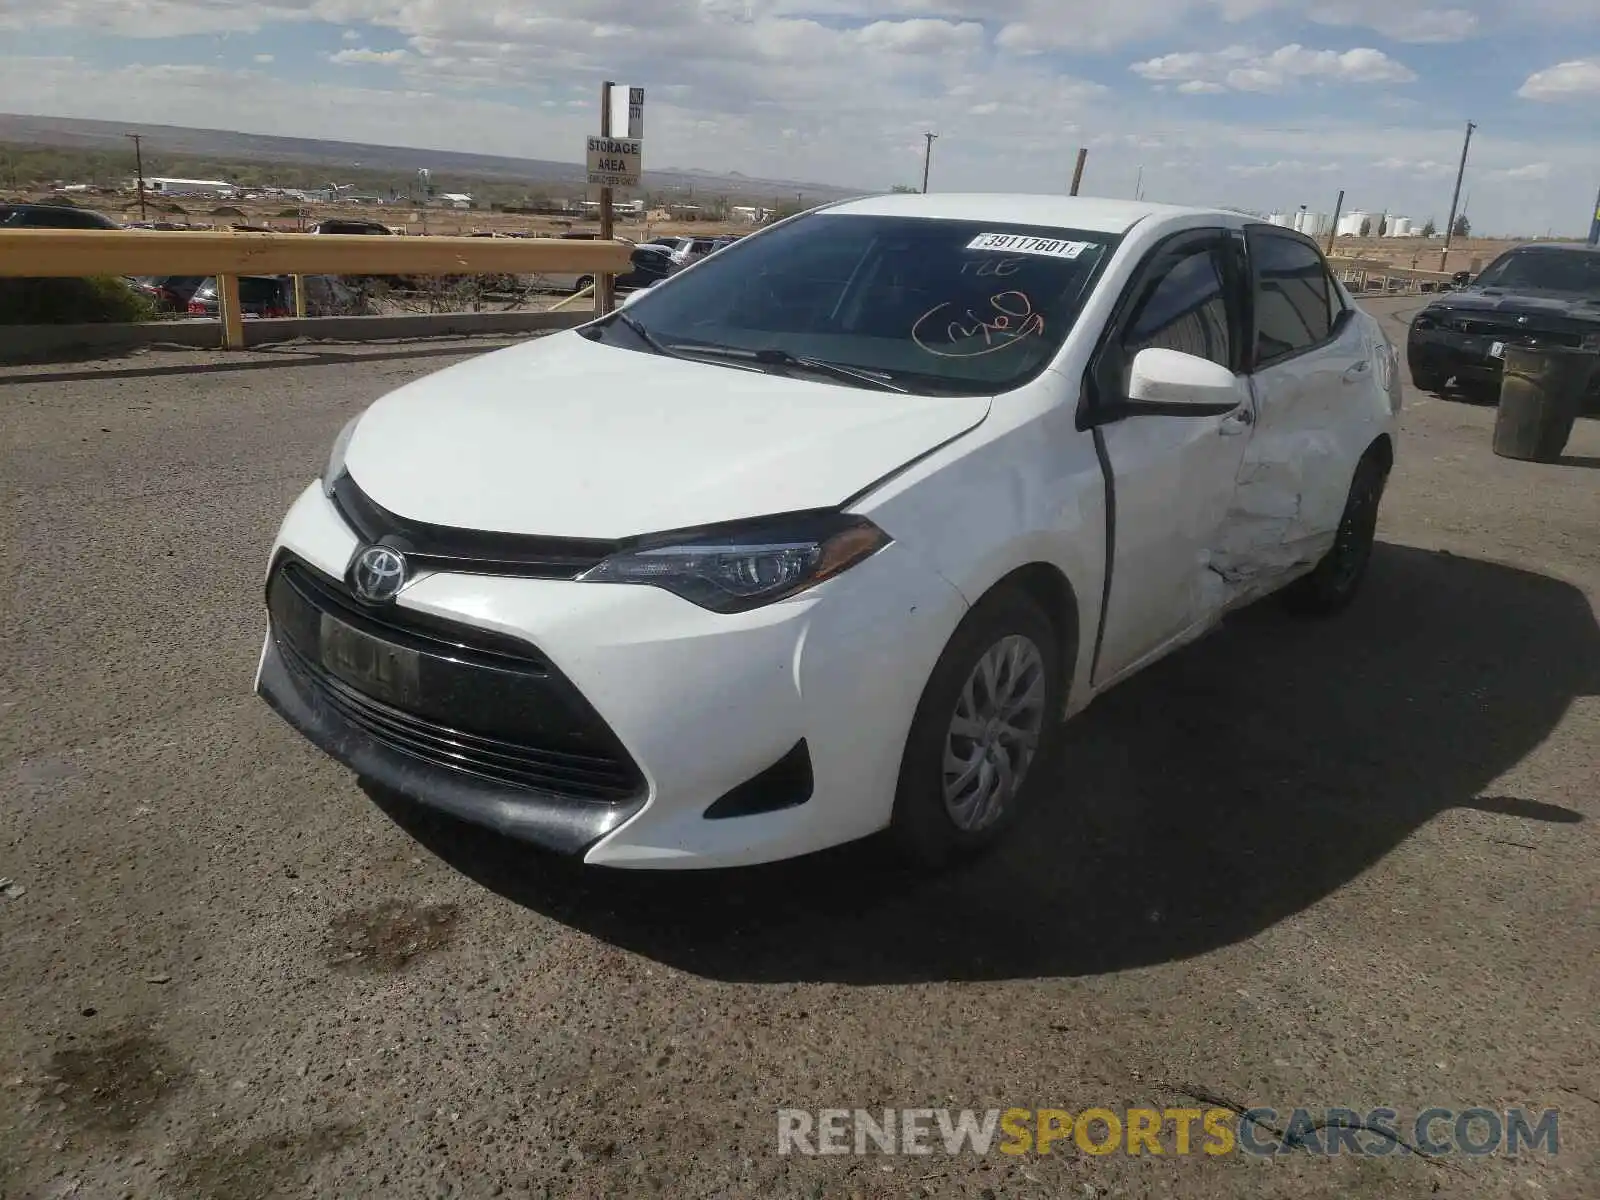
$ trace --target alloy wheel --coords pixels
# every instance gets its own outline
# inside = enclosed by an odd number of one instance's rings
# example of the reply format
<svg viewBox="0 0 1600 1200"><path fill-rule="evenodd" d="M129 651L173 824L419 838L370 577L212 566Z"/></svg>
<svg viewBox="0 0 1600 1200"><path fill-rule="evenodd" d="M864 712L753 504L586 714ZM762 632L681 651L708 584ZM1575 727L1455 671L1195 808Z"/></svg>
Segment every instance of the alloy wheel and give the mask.
<svg viewBox="0 0 1600 1200"><path fill-rule="evenodd" d="M993 644L976 662L961 691L945 737L943 760L944 804L951 821L964 832L976 833L995 823L1015 800L1038 749L1046 714L1045 664L1039 648L1030 638L1014 633Z"/></svg>

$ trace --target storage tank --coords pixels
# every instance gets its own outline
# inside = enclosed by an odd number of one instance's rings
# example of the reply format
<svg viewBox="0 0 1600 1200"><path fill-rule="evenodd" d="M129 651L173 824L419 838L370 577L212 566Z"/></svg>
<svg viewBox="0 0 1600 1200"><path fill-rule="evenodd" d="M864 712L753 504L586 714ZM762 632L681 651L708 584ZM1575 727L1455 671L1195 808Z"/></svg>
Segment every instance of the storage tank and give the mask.
<svg viewBox="0 0 1600 1200"><path fill-rule="evenodd" d="M1393 238L1405 238L1413 236L1413 222L1407 217L1391 217L1386 223L1385 236Z"/></svg>
<svg viewBox="0 0 1600 1200"><path fill-rule="evenodd" d="M1296 231L1314 237L1318 236L1325 231L1327 219L1325 214L1302 211L1297 215L1295 225Z"/></svg>
<svg viewBox="0 0 1600 1200"><path fill-rule="evenodd" d="M1290 217L1286 214L1279 212L1274 212L1268 218L1268 223L1273 226L1287 228L1290 224Z"/></svg>
<svg viewBox="0 0 1600 1200"><path fill-rule="evenodd" d="M1361 236L1362 227L1370 220L1370 214L1358 211L1354 211L1342 218L1337 229L1338 236Z"/></svg>

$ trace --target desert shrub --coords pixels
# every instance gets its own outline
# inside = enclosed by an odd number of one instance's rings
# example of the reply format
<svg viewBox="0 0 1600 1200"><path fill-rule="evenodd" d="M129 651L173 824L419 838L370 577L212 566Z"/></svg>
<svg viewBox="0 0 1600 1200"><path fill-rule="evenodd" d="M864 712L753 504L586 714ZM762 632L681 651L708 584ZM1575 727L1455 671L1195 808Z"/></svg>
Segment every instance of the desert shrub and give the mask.
<svg viewBox="0 0 1600 1200"><path fill-rule="evenodd" d="M22 278L0 279L0 325L140 322L156 319L157 314L151 302L118 276L88 278Z"/></svg>

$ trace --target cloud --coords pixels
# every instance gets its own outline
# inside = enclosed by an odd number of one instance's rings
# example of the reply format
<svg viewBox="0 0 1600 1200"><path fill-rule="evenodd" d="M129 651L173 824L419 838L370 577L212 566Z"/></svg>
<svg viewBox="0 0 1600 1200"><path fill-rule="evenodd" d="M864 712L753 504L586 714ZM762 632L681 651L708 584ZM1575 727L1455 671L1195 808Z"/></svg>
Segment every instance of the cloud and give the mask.
<svg viewBox="0 0 1600 1200"><path fill-rule="evenodd" d="M410 52L404 49L381 51L365 48L340 50L328 56L330 61L341 65L364 64L398 64L408 61L411 57Z"/></svg>
<svg viewBox="0 0 1600 1200"><path fill-rule="evenodd" d="M258 54L254 56L253 61L259 64L269 64L275 62L275 56L272 54Z"/></svg>
<svg viewBox="0 0 1600 1200"><path fill-rule="evenodd" d="M903 21L876 21L859 30L856 37L866 46L906 54L933 54L975 50L981 48L985 40L983 26L977 22L954 22L932 19L915 19Z"/></svg>
<svg viewBox="0 0 1600 1200"><path fill-rule="evenodd" d="M1567 61L1530 75L1516 94L1525 99L1546 102L1557 102L1600 96L1600 57Z"/></svg>
<svg viewBox="0 0 1600 1200"><path fill-rule="evenodd" d="M1191 94L1231 90L1247 92L1281 92L1301 82L1345 84L1412 83L1418 78L1412 70L1379 50L1362 47L1346 51L1314 50L1295 43L1261 55L1237 44L1215 52L1189 52L1169 54L1130 65L1130 71L1152 82L1184 81L1177 90Z"/></svg>
<svg viewBox="0 0 1600 1200"><path fill-rule="evenodd" d="M1393 0L1324 0L1312 5L1306 16L1314 22L1329 26L1370 28L1395 41L1417 43L1446 43L1467 40L1477 35L1481 26L1477 13L1461 8L1413 8L1406 3Z"/></svg>
<svg viewBox="0 0 1600 1200"><path fill-rule="evenodd" d="M1547 180L1551 177L1553 169L1552 164L1545 162L1538 162L1517 167L1491 172L1491 178L1507 181L1521 181L1538 182Z"/></svg>

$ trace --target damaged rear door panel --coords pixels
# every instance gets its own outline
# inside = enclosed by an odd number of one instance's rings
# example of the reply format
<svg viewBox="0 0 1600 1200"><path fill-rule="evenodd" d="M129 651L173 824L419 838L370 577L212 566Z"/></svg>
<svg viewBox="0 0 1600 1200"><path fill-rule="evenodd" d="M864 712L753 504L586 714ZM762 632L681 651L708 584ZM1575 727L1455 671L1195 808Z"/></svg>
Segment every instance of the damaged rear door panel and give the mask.
<svg viewBox="0 0 1600 1200"><path fill-rule="evenodd" d="M1381 368L1386 348L1377 344L1373 321L1353 307L1311 242L1269 226L1250 226L1246 233L1251 272L1252 371L1250 381L1256 426L1243 455L1233 499L1210 562L1223 584L1222 605L1231 608L1279 587L1314 566L1333 545L1355 467L1379 423L1373 396L1385 389Z"/></svg>

